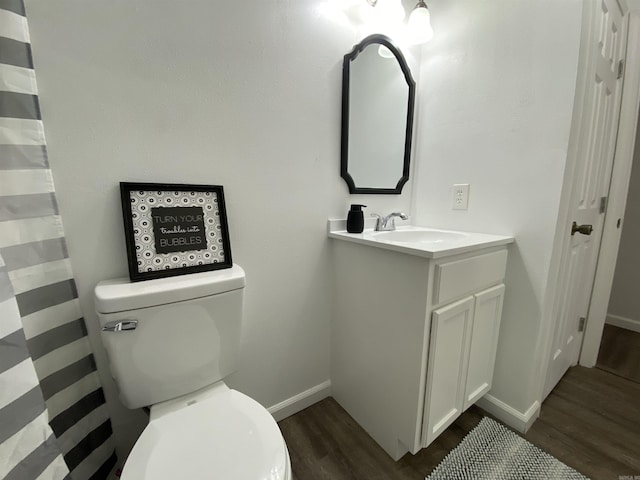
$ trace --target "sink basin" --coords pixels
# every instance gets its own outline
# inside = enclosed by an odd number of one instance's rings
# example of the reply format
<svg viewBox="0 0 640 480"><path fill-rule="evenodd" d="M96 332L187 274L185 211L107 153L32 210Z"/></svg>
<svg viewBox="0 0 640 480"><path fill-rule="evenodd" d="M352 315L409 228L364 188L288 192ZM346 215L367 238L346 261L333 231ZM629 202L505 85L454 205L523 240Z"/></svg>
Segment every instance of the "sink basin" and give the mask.
<svg viewBox="0 0 640 480"><path fill-rule="evenodd" d="M399 230L383 232L375 232L371 233L372 238L379 241L405 243L436 243L458 241L465 239L468 235L461 232L455 232L435 230L428 230Z"/></svg>
<svg viewBox="0 0 640 480"><path fill-rule="evenodd" d="M346 228L346 220L328 220L328 236L332 238L377 248L428 258L441 258L447 256L471 252L475 250L501 245L509 244L514 241L513 237L473 232L466 232L413 225L400 225L393 231L386 231L378 232L371 229L373 222L371 222L369 228L361 233L347 233Z"/></svg>

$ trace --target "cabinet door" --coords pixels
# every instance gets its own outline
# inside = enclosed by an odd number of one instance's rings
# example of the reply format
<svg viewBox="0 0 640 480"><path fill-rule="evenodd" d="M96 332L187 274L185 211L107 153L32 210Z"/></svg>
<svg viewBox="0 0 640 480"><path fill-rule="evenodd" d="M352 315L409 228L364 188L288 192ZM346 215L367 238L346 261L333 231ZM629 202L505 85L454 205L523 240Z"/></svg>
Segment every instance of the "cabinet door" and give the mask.
<svg viewBox="0 0 640 480"><path fill-rule="evenodd" d="M471 341L463 410L465 410L491 389L500 323L505 286L499 285L474 295L475 299L474 315L472 327Z"/></svg>
<svg viewBox="0 0 640 480"><path fill-rule="evenodd" d="M471 296L464 299L434 311L432 315L430 343L428 361L428 370L424 424L426 427L423 431L423 442L426 446L453 422L463 411L465 389L467 374L469 344L471 337L471 325L475 298Z"/></svg>

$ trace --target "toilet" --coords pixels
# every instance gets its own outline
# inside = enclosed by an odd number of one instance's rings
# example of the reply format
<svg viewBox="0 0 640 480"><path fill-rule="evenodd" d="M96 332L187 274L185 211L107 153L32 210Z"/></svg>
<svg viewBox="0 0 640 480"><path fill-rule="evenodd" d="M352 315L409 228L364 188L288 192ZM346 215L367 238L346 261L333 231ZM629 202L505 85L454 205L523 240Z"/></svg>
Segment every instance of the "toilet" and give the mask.
<svg viewBox="0 0 640 480"><path fill-rule="evenodd" d="M132 283L127 278L103 281L95 287L95 305L101 328L101 335L121 401L128 408L150 407L150 421L127 458L120 480L230 479L237 480L290 480L292 476L288 450L278 426L271 414L258 402L226 385L223 379L235 370L238 362L245 281L245 272L235 264L232 268Z"/></svg>

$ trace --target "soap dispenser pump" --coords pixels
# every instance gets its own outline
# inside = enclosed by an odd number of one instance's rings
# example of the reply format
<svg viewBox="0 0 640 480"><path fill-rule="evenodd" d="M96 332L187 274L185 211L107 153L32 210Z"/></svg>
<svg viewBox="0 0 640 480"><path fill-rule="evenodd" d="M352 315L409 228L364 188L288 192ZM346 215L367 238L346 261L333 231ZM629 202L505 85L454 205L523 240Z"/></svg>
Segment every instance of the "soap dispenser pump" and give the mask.
<svg viewBox="0 0 640 480"><path fill-rule="evenodd" d="M347 220L347 233L362 233L364 229L364 216L362 208L367 206L366 205L356 204L352 204L348 213Z"/></svg>

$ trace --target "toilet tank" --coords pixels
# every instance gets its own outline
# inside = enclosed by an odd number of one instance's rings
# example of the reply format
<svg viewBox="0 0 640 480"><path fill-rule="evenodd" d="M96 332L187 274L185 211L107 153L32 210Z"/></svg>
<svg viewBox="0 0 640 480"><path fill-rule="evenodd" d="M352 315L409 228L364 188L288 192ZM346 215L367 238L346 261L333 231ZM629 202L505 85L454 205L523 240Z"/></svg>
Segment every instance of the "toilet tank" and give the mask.
<svg viewBox="0 0 640 480"><path fill-rule="evenodd" d="M242 267L235 265L229 269L137 282L121 279L102 281L95 287L95 305L101 329L101 337L107 353L112 374L118 388L121 402L129 408L148 406L189 393L221 380L236 369L239 352L245 276Z"/></svg>

